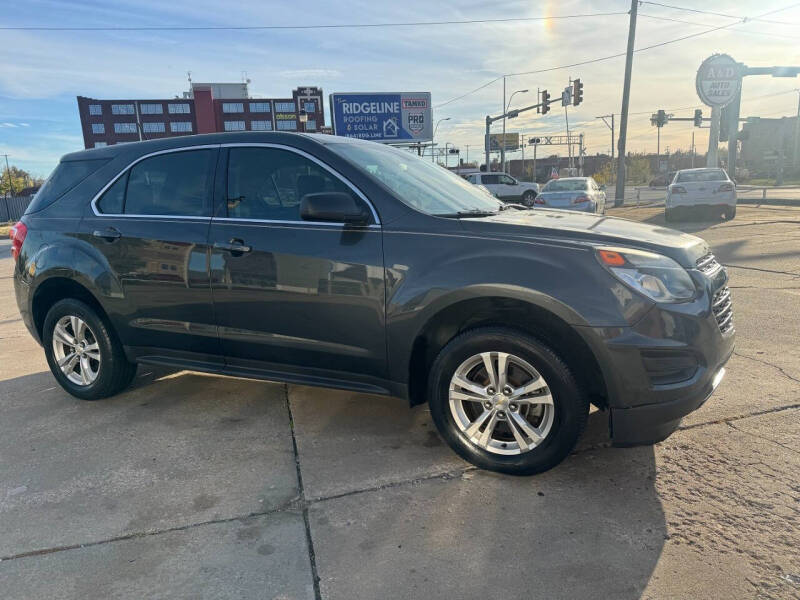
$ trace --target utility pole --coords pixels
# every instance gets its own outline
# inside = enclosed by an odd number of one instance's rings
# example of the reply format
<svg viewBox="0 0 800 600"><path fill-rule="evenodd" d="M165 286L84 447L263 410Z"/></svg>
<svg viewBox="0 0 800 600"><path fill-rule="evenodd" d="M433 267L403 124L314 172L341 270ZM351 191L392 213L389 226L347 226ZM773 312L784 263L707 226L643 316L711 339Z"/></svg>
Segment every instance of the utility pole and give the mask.
<svg viewBox="0 0 800 600"><path fill-rule="evenodd" d="M798 95L798 105L796 118L795 122L794 137L793 160L793 169L796 171L800 165L800 89L797 89Z"/></svg>
<svg viewBox="0 0 800 600"><path fill-rule="evenodd" d="M505 113L507 112L506 103L506 78L507 77L503 76L503 124L502 137L501 160L501 170L504 174L506 172L505 163L506 135L506 118Z"/></svg>
<svg viewBox="0 0 800 600"><path fill-rule="evenodd" d="M622 206L624 202L625 176L625 165L626 141L628 118L632 65L638 5L638 0L631 0L630 17L625 70L619 139L617 177L615 195L615 206Z"/></svg>
<svg viewBox="0 0 800 600"><path fill-rule="evenodd" d="M611 159L613 162L615 154L614 147L615 136L614 113L606 115L602 115L595 118L601 119L611 131ZM606 119L610 117L610 124Z"/></svg>
<svg viewBox="0 0 800 600"><path fill-rule="evenodd" d="M13 185L13 179L10 170L8 158L8 154L4 154L6 165L6 173L8 178L9 192L11 196L15 196L15 191Z"/></svg>
<svg viewBox="0 0 800 600"><path fill-rule="evenodd" d="M691 153L691 167L694 168L695 154L696 153L695 148L695 133L696 132L692 131Z"/></svg>
<svg viewBox="0 0 800 600"><path fill-rule="evenodd" d="M565 106L565 118L567 139L569 167L572 168L573 166L572 141L570 138L569 124L568 119L568 113L567 106Z"/></svg>

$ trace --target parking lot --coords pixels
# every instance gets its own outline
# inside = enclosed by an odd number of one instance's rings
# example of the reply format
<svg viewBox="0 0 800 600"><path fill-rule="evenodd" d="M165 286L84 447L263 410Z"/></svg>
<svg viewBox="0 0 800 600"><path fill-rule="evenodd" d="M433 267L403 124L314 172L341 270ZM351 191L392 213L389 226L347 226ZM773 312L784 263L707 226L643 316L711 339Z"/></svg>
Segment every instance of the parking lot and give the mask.
<svg viewBox="0 0 800 600"><path fill-rule="evenodd" d="M592 413L587 433L575 452L555 470L531 478L515 478L476 470L457 458L440 440L424 406L411 409L400 399L141 367L132 390L106 401L82 402L66 394L50 375L42 352L22 325L14 299L8 241L0 245L0 598L316 598L349 600L362 598L798 598L800 586L800 208L740 205L735 221L681 222L671 226L705 237L730 273L738 344L722 384L706 405L685 419L679 431L656 447L610 448L606 413ZM663 206L611 208L609 214L664 225Z"/></svg>

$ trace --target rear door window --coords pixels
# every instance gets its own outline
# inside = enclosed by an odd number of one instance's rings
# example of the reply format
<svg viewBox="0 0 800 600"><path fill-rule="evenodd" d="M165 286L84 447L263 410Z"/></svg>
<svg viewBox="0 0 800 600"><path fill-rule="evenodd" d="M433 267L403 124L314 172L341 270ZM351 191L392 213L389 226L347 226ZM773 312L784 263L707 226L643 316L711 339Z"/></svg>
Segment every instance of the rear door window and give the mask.
<svg viewBox="0 0 800 600"><path fill-rule="evenodd" d="M500 175L483 175L482 178L482 182L484 185L488 185L499 184Z"/></svg>
<svg viewBox="0 0 800 600"><path fill-rule="evenodd" d="M129 173L124 205L124 213L129 215L206 216L210 214L210 202L216 150L205 149L169 153L156 156L143 160L132 167Z"/></svg>

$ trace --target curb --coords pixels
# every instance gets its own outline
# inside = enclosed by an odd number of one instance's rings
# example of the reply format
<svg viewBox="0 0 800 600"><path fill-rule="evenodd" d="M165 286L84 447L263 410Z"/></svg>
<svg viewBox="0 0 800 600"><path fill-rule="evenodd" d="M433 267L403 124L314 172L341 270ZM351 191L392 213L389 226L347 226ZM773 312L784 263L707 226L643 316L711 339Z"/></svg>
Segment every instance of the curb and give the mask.
<svg viewBox="0 0 800 600"><path fill-rule="evenodd" d="M760 205L791 206L795 206L800 207L800 199L792 199L770 198L765 199L761 198L747 198L737 197L737 204Z"/></svg>

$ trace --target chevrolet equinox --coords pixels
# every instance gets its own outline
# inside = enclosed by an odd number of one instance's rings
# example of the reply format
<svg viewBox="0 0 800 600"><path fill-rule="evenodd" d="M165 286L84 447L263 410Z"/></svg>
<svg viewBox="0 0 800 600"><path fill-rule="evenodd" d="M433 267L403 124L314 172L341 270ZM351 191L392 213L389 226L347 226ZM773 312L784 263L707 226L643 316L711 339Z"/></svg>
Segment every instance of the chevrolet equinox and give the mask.
<svg viewBox="0 0 800 600"><path fill-rule="evenodd" d="M11 233L16 299L26 326L43 347L53 376L69 394L91 401L118 393L131 383L139 363L404 397L412 405L427 403L440 434L459 455L485 469L526 475L552 468L571 451L586 425L590 403L608 412L611 436L616 445L652 444L672 434L683 416L701 406L720 381L735 341L727 274L702 239L670 229L601 215L507 205L446 170L402 150L375 143L321 135L252 132L181 137L106 147L65 155Z"/></svg>

